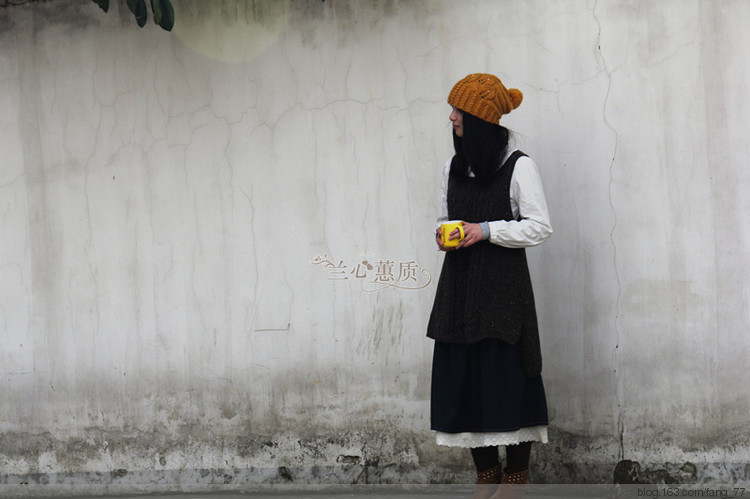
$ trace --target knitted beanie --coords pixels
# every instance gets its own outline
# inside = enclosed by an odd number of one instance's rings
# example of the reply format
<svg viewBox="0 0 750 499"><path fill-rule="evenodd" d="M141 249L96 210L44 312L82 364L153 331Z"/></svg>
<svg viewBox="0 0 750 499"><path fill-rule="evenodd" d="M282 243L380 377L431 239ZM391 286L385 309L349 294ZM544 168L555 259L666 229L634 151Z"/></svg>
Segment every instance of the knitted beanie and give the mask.
<svg viewBox="0 0 750 499"><path fill-rule="evenodd" d="M523 97L522 91L515 89L508 90L495 75L481 73L475 73L467 76L454 85L448 97L448 103L452 106L469 113L483 120L497 125L502 115L510 112L521 104Z"/></svg>

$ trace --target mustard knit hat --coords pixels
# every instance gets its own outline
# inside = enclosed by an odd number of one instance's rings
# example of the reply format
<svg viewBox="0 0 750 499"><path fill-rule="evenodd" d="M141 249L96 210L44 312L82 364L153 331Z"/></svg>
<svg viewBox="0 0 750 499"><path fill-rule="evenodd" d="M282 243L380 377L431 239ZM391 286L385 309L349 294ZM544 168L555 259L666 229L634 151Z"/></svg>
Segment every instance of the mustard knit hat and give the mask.
<svg viewBox="0 0 750 499"><path fill-rule="evenodd" d="M452 106L469 113L483 120L497 125L502 115L509 113L520 105L523 99L523 93L517 89L508 90L495 75L480 73L475 73L467 76L454 85L448 97L448 103Z"/></svg>

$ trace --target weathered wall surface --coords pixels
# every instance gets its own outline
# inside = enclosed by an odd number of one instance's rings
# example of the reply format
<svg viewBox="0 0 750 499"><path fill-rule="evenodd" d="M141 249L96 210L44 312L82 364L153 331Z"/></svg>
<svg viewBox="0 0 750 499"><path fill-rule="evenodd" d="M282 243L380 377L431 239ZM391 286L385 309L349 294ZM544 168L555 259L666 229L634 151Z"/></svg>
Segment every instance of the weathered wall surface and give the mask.
<svg viewBox="0 0 750 499"><path fill-rule="evenodd" d="M91 1L59 1L0 9L0 456L3 482L64 480L146 486L179 478L181 484L287 482L470 481L468 453L436 447L429 429L429 371L431 344L423 335L441 260L431 238L441 166L452 150L446 95L452 84L469 72L490 71L525 93L524 104L505 120L540 166L556 231L549 243L529 251L542 329L553 441L535 451L536 481L611 482L616 463L628 459L685 481L748 481L747 385L750 254L749 85L750 1L503 1L223 2L176 1L176 30L168 34L150 23L140 31L123 5L104 15Z"/></svg>

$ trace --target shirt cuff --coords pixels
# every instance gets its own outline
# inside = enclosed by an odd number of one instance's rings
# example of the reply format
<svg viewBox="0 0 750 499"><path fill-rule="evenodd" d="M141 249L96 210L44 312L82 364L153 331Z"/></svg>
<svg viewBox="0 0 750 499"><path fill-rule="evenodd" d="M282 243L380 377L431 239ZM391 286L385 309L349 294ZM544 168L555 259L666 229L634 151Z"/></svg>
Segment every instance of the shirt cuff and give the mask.
<svg viewBox="0 0 750 499"><path fill-rule="evenodd" d="M490 222L486 221L485 222L481 222L480 225L483 235L483 240L488 240L490 237L490 230L489 223Z"/></svg>

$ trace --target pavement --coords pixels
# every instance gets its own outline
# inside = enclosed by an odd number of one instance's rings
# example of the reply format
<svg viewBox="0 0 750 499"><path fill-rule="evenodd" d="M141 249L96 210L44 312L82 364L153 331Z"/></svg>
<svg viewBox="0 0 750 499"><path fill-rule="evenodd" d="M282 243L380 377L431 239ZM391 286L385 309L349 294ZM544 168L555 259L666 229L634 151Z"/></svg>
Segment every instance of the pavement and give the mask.
<svg viewBox="0 0 750 499"><path fill-rule="evenodd" d="M305 499L332 498L336 499L355 498L374 499L378 498L399 499L418 498L470 499L476 486L468 485L385 485L312 487L299 485L287 487L276 486L249 491L222 491L174 493L167 490L160 493L146 491L142 494L81 494L66 494L64 490L57 487L41 491L41 495L28 494L8 495L0 488L0 498L5 499L15 498L34 499L50 498L63 499L227 499L243 498L264 499L282 499L286 498ZM526 499L559 499L612 498L617 499L675 497L727 497L731 498L750 497L750 487L734 485L672 485L668 484L656 485L551 485L531 485L523 486L523 494L512 494L508 497L522 497ZM517 489L513 492L522 492Z"/></svg>

